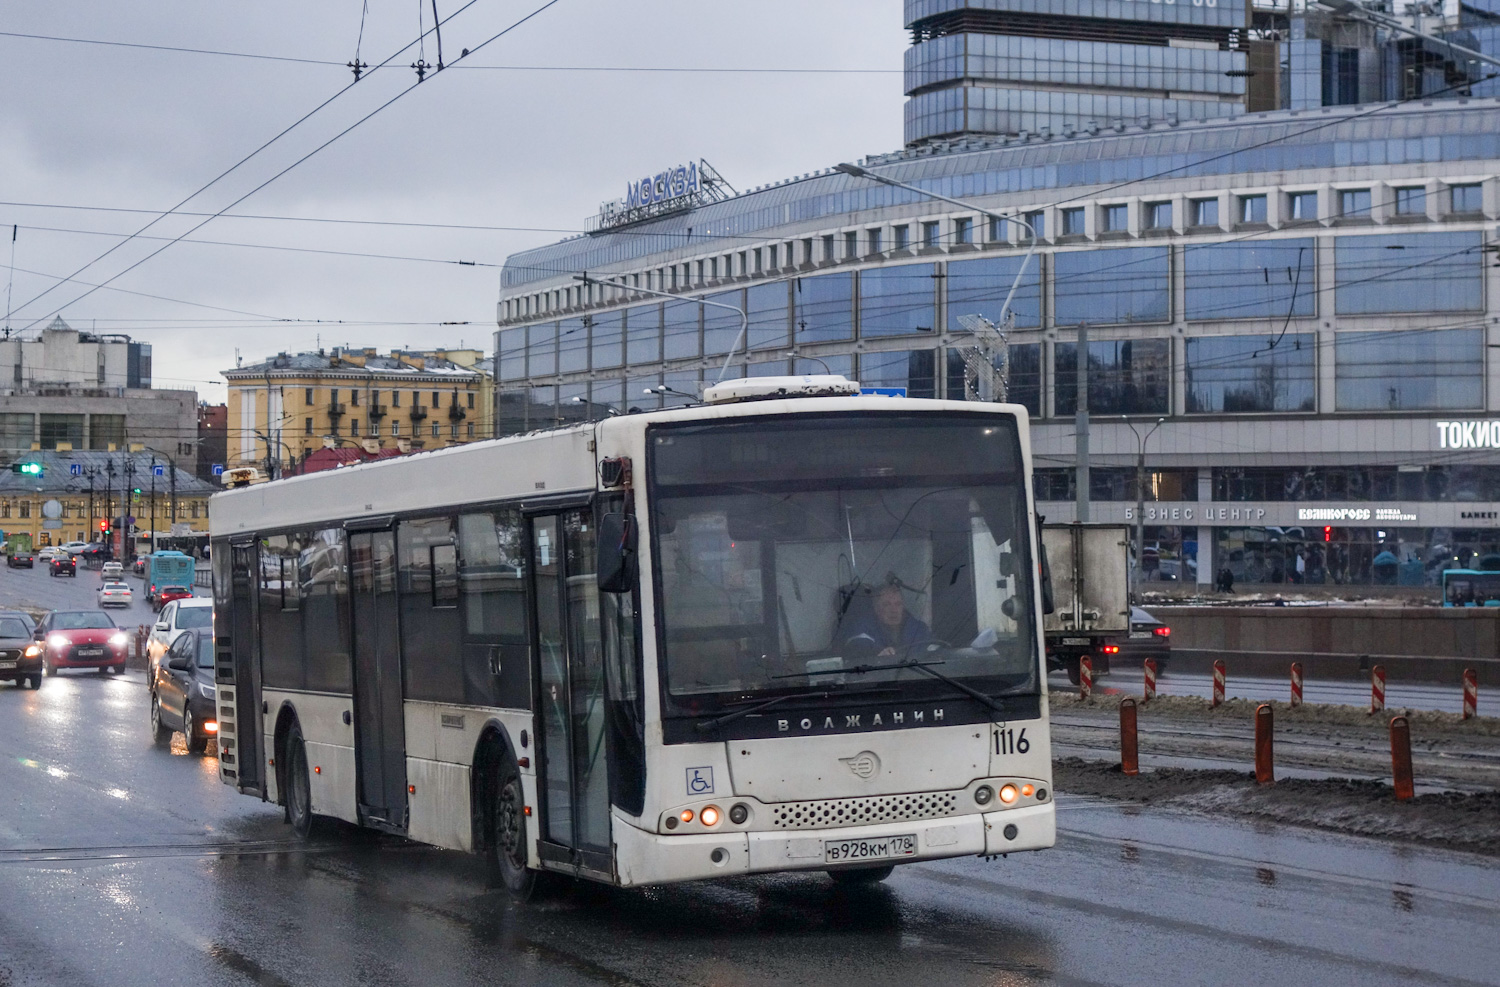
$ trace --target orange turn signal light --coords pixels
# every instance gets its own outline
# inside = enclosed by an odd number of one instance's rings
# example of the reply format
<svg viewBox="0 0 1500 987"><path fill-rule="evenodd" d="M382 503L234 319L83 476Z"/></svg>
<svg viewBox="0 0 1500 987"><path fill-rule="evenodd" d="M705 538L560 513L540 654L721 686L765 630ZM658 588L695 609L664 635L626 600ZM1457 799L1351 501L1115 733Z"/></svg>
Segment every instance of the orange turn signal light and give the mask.
<svg viewBox="0 0 1500 987"><path fill-rule="evenodd" d="M414 784L409 784L408 789L408 794L415 794L415 788Z"/></svg>
<svg viewBox="0 0 1500 987"><path fill-rule="evenodd" d="M1024 784L1021 789L1021 794L1024 796L1029 797L1034 794L1034 786L1030 784Z"/></svg>
<svg viewBox="0 0 1500 987"><path fill-rule="evenodd" d="M690 823L694 817L694 812L690 809L686 809L681 812L679 817L683 823Z"/></svg>
<svg viewBox="0 0 1500 987"><path fill-rule="evenodd" d="M314 774L321 774L321 766L314 766Z"/></svg>
<svg viewBox="0 0 1500 987"><path fill-rule="evenodd" d="M523 815L528 817L532 815L532 807L528 806L523 806Z"/></svg>
<svg viewBox="0 0 1500 987"><path fill-rule="evenodd" d="M999 797L1002 802L1006 804L1014 803L1018 797L1018 791L1015 785L1010 784L1006 784L999 790Z"/></svg>

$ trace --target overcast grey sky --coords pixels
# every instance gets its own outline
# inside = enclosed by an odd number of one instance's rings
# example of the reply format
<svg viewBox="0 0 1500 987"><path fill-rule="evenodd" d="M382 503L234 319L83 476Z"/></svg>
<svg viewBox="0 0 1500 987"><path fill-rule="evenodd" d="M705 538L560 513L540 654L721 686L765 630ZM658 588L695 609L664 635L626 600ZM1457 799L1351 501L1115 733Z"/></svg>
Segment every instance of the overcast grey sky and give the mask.
<svg viewBox="0 0 1500 987"><path fill-rule="evenodd" d="M533 228L477 231L219 217L179 243L86 297L78 297L193 227L203 217L171 216L78 275L78 283L58 284L153 218L152 213L172 206L350 83L363 0L213 4L183 0L106 0L37 4L0 5L0 58L7 80L0 102L0 225L19 224L10 325L38 329L59 312L77 328L125 333L154 344L156 386L196 388L206 399L223 400L222 369L276 352L332 345L491 347L500 265L508 254L579 230L601 201L622 196L628 179L702 156L741 189L901 145L901 0L564 0L426 82L231 211L264 216ZM412 47L182 209L215 213L414 83ZM377 65L432 25L432 0L369 0L359 54ZM542 5L547 0L479 0L442 27L443 56L448 63ZM868 73L737 73L519 70L494 66L708 69L874 69ZM285 61L82 43L78 40L274 55ZM447 264L307 252L337 251L439 260ZM466 0L437 0L440 17L458 11ZM11 243L3 237L0 259L8 277ZM436 63L436 43L429 34L422 54Z"/></svg>

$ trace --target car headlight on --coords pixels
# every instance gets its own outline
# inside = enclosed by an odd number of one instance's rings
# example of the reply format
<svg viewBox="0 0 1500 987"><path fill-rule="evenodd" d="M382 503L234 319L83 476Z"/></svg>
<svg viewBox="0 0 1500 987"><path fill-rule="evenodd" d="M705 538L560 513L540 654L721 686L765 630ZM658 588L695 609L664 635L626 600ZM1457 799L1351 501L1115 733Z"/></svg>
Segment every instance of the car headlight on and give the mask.
<svg viewBox="0 0 1500 987"><path fill-rule="evenodd" d="M69 647L71 643L67 637L59 634L56 634L49 637L46 643L51 647L60 649Z"/></svg>
<svg viewBox="0 0 1500 987"><path fill-rule="evenodd" d="M198 683L198 689L199 693L204 699L216 699L216 687L212 684Z"/></svg>
<svg viewBox="0 0 1500 987"><path fill-rule="evenodd" d="M26 657L35 657L41 654L42 650L42 645L34 643L27 647L24 653Z"/></svg>
<svg viewBox="0 0 1500 987"><path fill-rule="evenodd" d="M128 636L123 632L119 632L109 638L109 643L116 648L122 648L128 645Z"/></svg>

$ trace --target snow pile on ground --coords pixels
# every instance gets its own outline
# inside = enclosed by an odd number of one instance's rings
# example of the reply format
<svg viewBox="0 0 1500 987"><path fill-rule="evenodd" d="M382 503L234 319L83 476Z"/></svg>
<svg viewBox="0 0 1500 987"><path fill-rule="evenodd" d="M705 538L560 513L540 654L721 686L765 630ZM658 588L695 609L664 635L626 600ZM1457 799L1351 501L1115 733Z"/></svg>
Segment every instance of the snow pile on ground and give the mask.
<svg viewBox="0 0 1500 987"><path fill-rule="evenodd" d="M1395 800L1390 787L1373 781L1286 779L1264 787L1256 783L1252 772L1158 768L1133 777L1123 775L1117 765L1074 758L1059 758L1054 765L1054 785L1061 794L1088 795L1173 808L1211 816L1231 815L1312 827L1342 833L1432 844L1500 857L1500 792L1425 794L1403 803Z"/></svg>

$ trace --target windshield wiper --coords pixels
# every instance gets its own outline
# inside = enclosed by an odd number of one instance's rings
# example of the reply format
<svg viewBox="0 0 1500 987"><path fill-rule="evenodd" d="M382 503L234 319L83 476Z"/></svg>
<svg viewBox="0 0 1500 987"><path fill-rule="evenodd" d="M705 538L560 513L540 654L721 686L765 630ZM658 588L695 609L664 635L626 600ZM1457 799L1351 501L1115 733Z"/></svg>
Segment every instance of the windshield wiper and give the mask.
<svg viewBox="0 0 1500 987"><path fill-rule="evenodd" d="M915 660L879 665L858 665L848 668L832 669L795 673L774 677L783 678L847 673L862 674L878 671L912 668L921 671L959 690L982 703L995 712L1005 712L1004 707L993 698L950 676L936 670L933 666L946 663L942 661L919 662Z"/></svg>
<svg viewBox="0 0 1500 987"><path fill-rule="evenodd" d="M707 720L696 723L694 728L699 732L705 732L752 714L776 706L793 698L830 698L832 693L824 692L822 693L787 693L747 707Z"/></svg>

